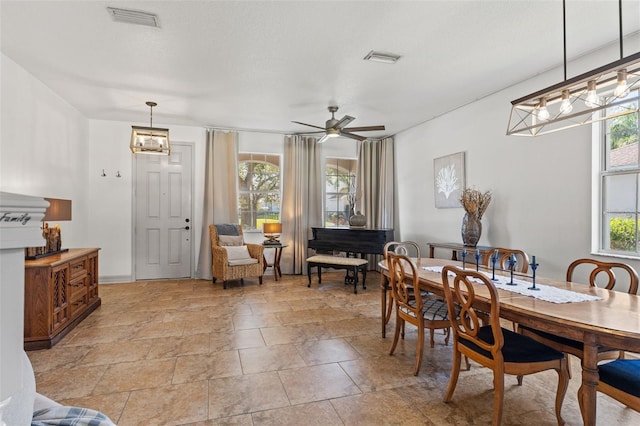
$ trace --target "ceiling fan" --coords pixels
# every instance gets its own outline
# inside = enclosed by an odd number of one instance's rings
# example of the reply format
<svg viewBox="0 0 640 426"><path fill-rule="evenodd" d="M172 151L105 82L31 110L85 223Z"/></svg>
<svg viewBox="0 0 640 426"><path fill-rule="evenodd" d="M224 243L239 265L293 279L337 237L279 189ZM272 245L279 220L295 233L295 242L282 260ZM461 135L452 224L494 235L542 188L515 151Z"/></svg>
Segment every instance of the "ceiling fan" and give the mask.
<svg viewBox="0 0 640 426"><path fill-rule="evenodd" d="M331 119L327 120L324 127L321 127L296 121L291 121L294 123L320 129L326 134L317 142L320 143L324 142L330 138L341 136L362 141L367 138L365 137L351 133L353 132L385 130L385 125L354 127L347 128L346 126L356 119L346 114L342 119L337 120L334 115L338 108L337 106L329 106L328 109L332 115ZM310 132L313 133L322 133L320 132Z"/></svg>

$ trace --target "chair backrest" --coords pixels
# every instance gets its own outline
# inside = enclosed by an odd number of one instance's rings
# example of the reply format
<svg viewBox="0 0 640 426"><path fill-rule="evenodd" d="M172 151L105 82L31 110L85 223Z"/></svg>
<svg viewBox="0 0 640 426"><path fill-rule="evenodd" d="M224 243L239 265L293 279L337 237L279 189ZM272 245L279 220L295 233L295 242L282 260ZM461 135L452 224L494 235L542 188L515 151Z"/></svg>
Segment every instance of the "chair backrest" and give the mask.
<svg viewBox="0 0 640 426"><path fill-rule="evenodd" d="M236 224L220 224L216 225L209 225L210 235L211 242L212 246L219 246L219 235L243 236L242 227Z"/></svg>
<svg viewBox="0 0 640 426"><path fill-rule="evenodd" d="M499 363L503 359L501 350L504 344L504 338L500 322L500 304L497 290L493 283L484 275L469 269L463 270L454 266L447 265L443 268L442 273L443 287L454 337L454 341L459 342L462 338L469 343L491 353L494 362ZM478 334L482 325L482 319L487 319L487 314L493 337L493 345L479 338ZM476 289L480 286L487 288L490 298L490 303L480 305L476 297Z"/></svg>
<svg viewBox="0 0 640 426"><path fill-rule="evenodd" d="M416 267L408 256L389 251L386 257L389 271L390 282L394 300L398 307L416 317L420 317L423 305L422 297L414 297L415 294L420 294L418 276Z"/></svg>
<svg viewBox="0 0 640 426"><path fill-rule="evenodd" d="M410 258L415 256L417 259L417 266L420 267L421 254L421 250L419 244L413 241L392 241L386 243L383 248L384 259L388 261L387 259L387 255L390 251L395 254L401 254L406 256Z"/></svg>
<svg viewBox="0 0 640 426"><path fill-rule="evenodd" d="M625 280L628 273L628 293L633 294L637 294L639 279L637 271L627 264L616 262L605 262L587 258L576 260L569 265L566 276L566 281L572 281L577 268L580 266L586 268L591 269L589 276L589 284L593 287L597 286L600 287L603 285L598 285L598 277L601 273L606 276L607 280L603 287L609 290L613 290L616 285L616 271L625 273Z"/></svg>
<svg viewBox="0 0 640 426"><path fill-rule="evenodd" d="M529 258L526 252L522 251L522 250L505 248L495 247L491 251L486 260L486 266L491 267L491 257L497 254L496 269L509 270L508 262L509 258L514 254L516 261L514 272L527 273L529 266Z"/></svg>

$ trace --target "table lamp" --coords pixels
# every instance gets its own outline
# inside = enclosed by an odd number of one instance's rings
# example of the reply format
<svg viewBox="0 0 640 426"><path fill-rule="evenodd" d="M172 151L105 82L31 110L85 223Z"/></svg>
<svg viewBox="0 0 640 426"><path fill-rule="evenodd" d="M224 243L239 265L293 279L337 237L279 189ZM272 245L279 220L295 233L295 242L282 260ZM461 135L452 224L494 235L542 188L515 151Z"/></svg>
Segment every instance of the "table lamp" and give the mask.
<svg viewBox="0 0 640 426"><path fill-rule="evenodd" d="M67 249L62 250L61 245L61 233L59 225L49 227L48 221L66 221L72 219L72 207L71 200L50 198L43 198L51 204L46 210L43 219L43 226L42 230L46 245L43 247L30 247L26 249L26 259L35 259L67 251Z"/></svg>
<svg viewBox="0 0 640 426"><path fill-rule="evenodd" d="M276 245L280 244L279 238L282 231L282 223L263 223L263 232L267 240L265 240L263 244L270 245L268 244Z"/></svg>

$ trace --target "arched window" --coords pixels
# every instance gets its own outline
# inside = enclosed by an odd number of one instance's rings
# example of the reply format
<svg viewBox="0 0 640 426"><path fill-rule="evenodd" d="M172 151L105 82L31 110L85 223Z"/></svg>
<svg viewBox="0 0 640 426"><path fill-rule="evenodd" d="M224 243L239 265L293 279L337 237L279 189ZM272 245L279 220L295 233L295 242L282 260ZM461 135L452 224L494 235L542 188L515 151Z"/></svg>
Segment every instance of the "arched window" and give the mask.
<svg viewBox="0 0 640 426"><path fill-rule="evenodd" d="M238 153L238 206L239 222L244 230L261 230L264 222L280 222L281 190L281 159L279 155L244 153Z"/></svg>

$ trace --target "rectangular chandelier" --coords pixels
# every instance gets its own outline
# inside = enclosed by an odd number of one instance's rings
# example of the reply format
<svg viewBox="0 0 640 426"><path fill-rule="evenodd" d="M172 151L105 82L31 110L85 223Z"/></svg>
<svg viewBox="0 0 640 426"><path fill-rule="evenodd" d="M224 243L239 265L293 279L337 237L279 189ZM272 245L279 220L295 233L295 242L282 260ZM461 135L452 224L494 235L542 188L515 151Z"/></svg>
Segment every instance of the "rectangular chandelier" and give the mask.
<svg viewBox="0 0 640 426"><path fill-rule="evenodd" d="M639 111L638 97L640 92L640 52L634 54L513 101L506 135L536 136L637 112Z"/></svg>
<svg viewBox="0 0 640 426"><path fill-rule="evenodd" d="M130 144L131 151L135 154L147 154L170 155L169 129L137 126L132 126L132 134Z"/></svg>

